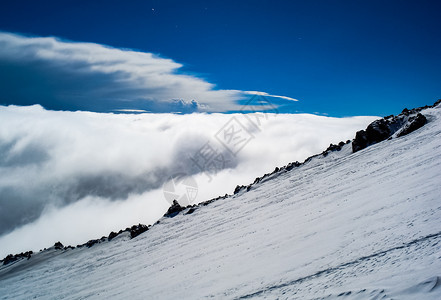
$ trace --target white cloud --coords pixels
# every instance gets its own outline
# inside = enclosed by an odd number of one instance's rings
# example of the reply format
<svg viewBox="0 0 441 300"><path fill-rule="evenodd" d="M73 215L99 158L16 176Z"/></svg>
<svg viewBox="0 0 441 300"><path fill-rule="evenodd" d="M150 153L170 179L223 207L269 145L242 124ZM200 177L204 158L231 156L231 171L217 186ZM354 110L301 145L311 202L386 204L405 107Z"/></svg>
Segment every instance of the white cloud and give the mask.
<svg viewBox="0 0 441 300"><path fill-rule="evenodd" d="M365 127L375 117L334 118L305 114L292 115L288 114L189 114L185 115L165 114L125 114L49 111L37 105L28 107L0 106L0 235L0 257L12 252L48 247L58 240L66 244L75 244L106 235L110 232L139 222L150 224L163 214L168 205L161 191L162 184L172 175L181 172L192 174L199 186L197 202L228 193L232 193L235 186L250 183L257 177L291 161L301 160L326 148L330 143L353 138L356 131ZM234 156L214 137L233 116L255 137L238 154ZM208 142L229 161L211 180L196 167L190 159ZM255 128L248 120L261 120L261 128Z"/></svg>
<svg viewBox="0 0 441 300"><path fill-rule="evenodd" d="M252 95L257 95L267 97L279 98L282 99L296 102L300 100L295 99L291 97L286 96L274 95L269 94L265 92L255 91L245 91L242 93Z"/></svg>
<svg viewBox="0 0 441 300"><path fill-rule="evenodd" d="M40 104L49 109L66 110L83 110L103 112L131 110L145 110L153 112L181 112L185 113L197 111L220 112L239 110L241 106L236 103L250 95L263 95L296 101L289 97L269 95L263 92L245 92L238 90L217 90L215 85L195 76L179 73L182 65L170 59L165 59L151 53L109 47L93 43L80 43L64 41L51 37L29 37L8 33L0 32L0 104L12 104L23 105Z"/></svg>

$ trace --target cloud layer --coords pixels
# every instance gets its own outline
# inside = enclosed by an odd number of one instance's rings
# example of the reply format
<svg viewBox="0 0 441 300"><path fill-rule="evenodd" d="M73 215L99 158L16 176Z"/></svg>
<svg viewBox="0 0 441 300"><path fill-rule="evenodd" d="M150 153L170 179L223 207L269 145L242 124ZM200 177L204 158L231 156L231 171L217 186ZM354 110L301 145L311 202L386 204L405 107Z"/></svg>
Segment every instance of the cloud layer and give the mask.
<svg viewBox="0 0 441 300"><path fill-rule="evenodd" d="M0 32L0 88L3 92L0 96L0 103L25 105L40 104L50 109L105 111L121 109L140 109L157 112L223 111L238 109L235 101L242 98L241 91L216 90L214 85L196 77L177 73L182 66L170 59L160 58L154 54L113 48L93 43L78 43L62 41L51 37L37 37L31 38L13 34Z"/></svg>
<svg viewBox="0 0 441 300"><path fill-rule="evenodd" d="M162 192L162 186L171 176L183 172L193 176L199 186L196 202L232 192L237 184L247 184L257 177L291 161L302 160L310 155L321 151L331 143L352 138L356 130L363 128L375 117L332 118L305 114L294 115L280 114L190 114L186 115L166 114L107 114L103 113L48 111L37 105L25 107L11 106L0 106L0 243L1 255L12 252L45 247L58 240L71 244L75 244L107 234L111 231L137 223L153 223L169 206ZM208 174L194 162L195 157L209 145L225 160ZM240 148L229 148L222 145L226 137L225 132L233 122L239 122L250 140Z"/></svg>
<svg viewBox="0 0 441 300"><path fill-rule="evenodd" d="M193 75L184 74L179 72L182 66L171 59L166 59L150 53L124 49L119 49L92 43L78 43L66 41L51 37L27 37L0 31L0 104L30 105L39 104L48 109L63 110L80 110L100 112L118 111L123 112L138 110L153 112L177 112L181 113L202 112L223 112L241 110L238 101L248 98L252 95L263 95L293 101L290 97L271 95L267 93L235 90L217 90L215 85Z"/></svg>

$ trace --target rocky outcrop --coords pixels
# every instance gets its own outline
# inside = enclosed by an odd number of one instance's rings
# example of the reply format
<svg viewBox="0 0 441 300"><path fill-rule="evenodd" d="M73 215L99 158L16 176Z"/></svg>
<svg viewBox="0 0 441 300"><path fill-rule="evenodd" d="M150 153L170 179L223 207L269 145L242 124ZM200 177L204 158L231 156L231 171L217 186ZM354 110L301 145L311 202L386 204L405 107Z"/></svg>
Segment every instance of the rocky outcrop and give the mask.
<svg viewBox="0 0 441 300"><path fill-rule="evenodd" d="M397 137L400 137L408 134L420 128L426 124L427 122L427 120L425 116L420 113L418 113L415 117L411 117L408 123L403 127L401 131L398 132Z"/></svg>
<svg viewBox="0 0 441 300"><path fill-rule="evenodd" d="M436 107L441 104L441 99L431 105L417 108L410 110L405 108L399 115L395 116L391 115L375 121L370 124L367 128L368 129L357 132L352 144L352 149L354 153L369 146L387 139L393 136L400 137L410 133L424 126L427 122L426 117L420 113L422 110ZM345 142L342 141L336 145L332 144L325 150L321 153L308 157L302 164L297 161L276 169L271 173L265 174L261 177L257 177L254 182L246 186L244 185L237 185L234 191L234 195L244 191L246 192L251 190L253 185L257 184L263 181L274 177L279 173L290 171L303 165L318 157L326 157L330 152L339 151L347 144L351 144L350 139Z"/></svg>
<svg viewBox="0 0 441 300"><path fill-rule="evenodd" d="M64 248L64 245L59 241L54 244L54 247L56 250L60 250Z"/></svg>
<svg viewBox="0 0 441 300"><path fill-rule="evenodd" d="M168 210L164 215L164 217L172 218L176 216L180 212L186 208L184 207L183 207L175 200L173 200L173 202L169 209Z"/></svg>
<svg viewBox="0 0 441 300"><path fill-rule="evenodd" d="M108 237L108 241L110 241L118 235L119 234L112 231L109 235Z"/></svg>
<svg viewBox="0 0 441 300"><path fill-rule="evenodd" d="M21 252L23 253L12 255L14 254L10 254L7 256L2 260L0 262L3 262L3 265L7 265L13 262L23 259L30 259L33 253L33 251L28 251L26 252Z"/></svg>
<svg viewBox="0 0 441 300"><path fill-rule="evenodd" d="M437 107L441 102L441 98L431 106L426 106L417 108L410 110L406 108L398 115L396 116L391 115L375 121L368 125L366 130L357 131L355 138L352 143L352 149L354 153L367 147L390 138L394 136L401 137L410 133L424 126L427 122L426 117L420 112L424 109Z"/></svg>
<svg viewBox="0 0 441 300"><path fill-rule="evenodd" d="M340 151L345 144L348 144L352 141L348 140L347 139L346 143L342 141L336 145L332 144L324 151L321 154L325 157L330 153L336 151Z"/></svg>
<svg viewBox="0 0 441 300"><path fill-rule="evenodd" d="M134 238L143 233L147 231L149 227L143 224L137 224L139 225L134 225L130 228L130 232L131 238Z"/></svg>

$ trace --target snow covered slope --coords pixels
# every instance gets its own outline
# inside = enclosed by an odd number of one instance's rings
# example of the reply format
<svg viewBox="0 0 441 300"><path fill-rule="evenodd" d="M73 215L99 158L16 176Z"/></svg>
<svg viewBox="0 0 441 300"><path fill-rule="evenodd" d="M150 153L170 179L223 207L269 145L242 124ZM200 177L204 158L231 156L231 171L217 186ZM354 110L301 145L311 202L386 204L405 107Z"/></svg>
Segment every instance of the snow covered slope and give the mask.
<svg viewBox="0 0 441 300"><path fill-rule="evenodd" d="M187 209L171 218L164 218L146 232L132 239L127 232L93 246L64 250L49 249L22 260L0 267L0 299L74 299L97 298L138 299L259 298L300 299L441 299L441 107L422 110L429 123L410 134L378 143L352 154L351 143L325 156L317 156L301 166L275 173L246 189L241 190L233 196L217 200L192 212Z"/></svg>

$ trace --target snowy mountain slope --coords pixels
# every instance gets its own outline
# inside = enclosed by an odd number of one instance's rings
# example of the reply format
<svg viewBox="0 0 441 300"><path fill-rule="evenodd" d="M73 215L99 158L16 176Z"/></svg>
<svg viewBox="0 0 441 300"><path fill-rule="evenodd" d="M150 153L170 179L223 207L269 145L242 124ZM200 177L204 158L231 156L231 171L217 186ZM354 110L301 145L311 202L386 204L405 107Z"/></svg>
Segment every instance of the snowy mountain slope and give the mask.
<svg viewBox="0 0 441 300"><path fill-rule="evenodd" d="M351 144L344 145L341 151L330 152L326 157L318 156L288 172L279 172L251 186L248 192L244 189L233 196L217 200L188 214L188 209L172 218L164 218L149 230L133 239L124 233L111 240L88 247L65 250L50 249L36 254L29 260L22 260L0 267L0 299L19 299L40 298L44 299L125 298L133 299L247 298L313 299L317 298L344 299L441 299L441 107L422 110L428 121L426 125L407 135L378 143L352 154Z"/></svg>

